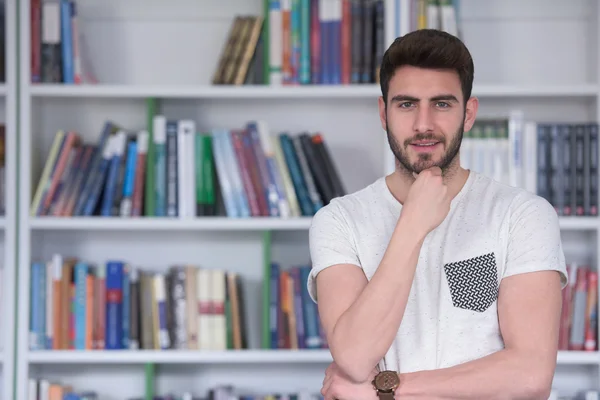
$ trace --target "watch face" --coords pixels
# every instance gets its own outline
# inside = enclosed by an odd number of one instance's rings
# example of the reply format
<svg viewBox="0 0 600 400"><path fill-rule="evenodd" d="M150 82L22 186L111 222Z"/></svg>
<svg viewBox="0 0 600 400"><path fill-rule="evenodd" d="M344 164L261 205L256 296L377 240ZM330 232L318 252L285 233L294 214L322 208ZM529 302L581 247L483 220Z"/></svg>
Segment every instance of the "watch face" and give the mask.
<svg viewBox="0 0 600 400"><path fill-rule="evenodd" d="M392 390L398 387L399 382L399 378L397 373L393 371L384 371L380 373L375 377L375 385L378 390Z"/></svg>

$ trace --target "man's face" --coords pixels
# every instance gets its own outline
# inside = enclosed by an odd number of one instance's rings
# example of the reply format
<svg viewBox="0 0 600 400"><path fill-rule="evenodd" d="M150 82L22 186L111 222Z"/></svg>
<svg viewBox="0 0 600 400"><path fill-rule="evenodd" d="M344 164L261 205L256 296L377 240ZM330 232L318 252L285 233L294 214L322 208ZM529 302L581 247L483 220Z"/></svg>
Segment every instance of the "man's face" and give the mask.
<svg viewBox="0 0 600 400"><path fill-rule="evenodd" d="M459 78L456 72L426 69L408 66L397 69L389 84L387 109L380 98L380 115L384 129L387 131L390 147L401 167L407 171L417 173L436 165L446 172L449 167L458 164L463 131L470 128L474 119L473 104L468 104L469 110L465 113L464 102Z"/></svg>

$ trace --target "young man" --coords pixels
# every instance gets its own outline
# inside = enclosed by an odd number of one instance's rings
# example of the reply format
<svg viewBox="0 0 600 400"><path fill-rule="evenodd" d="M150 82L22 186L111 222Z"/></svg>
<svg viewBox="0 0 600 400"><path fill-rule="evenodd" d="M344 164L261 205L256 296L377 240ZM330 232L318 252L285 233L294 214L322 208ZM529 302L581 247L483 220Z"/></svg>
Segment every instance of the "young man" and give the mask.
<svg viewBox="0 0 600 400"><path fill-rule="evenodd" d="M319 310L334 362L328 367L321 391L326 400L411 399L548 399L556 362L562 288L567 279L557 215L546 200L519 188L511 187L460 167L459 152L463 131L471 129L477 114L478 100L471 96L474 68L470 53L458 38L436 30L419 30L397 39L385 53L380 72L382 96L379 100L380 119L396 159L396 171L355 193L336 199L317 213L310 230L310 248L313 267L307 286Z"/></svg>

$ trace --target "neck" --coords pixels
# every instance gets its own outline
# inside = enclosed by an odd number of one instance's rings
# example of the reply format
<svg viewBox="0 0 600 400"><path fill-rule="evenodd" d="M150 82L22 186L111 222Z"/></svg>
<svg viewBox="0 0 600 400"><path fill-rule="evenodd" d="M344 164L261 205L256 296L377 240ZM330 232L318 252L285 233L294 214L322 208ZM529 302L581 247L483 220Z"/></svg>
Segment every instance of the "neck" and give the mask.
<svg viewBox="0 0 600 400"><path fill-rule="evenodd" d="M415 179L411 172L404 169L397 161L395 171L386 177L386 183L392 195L402 204L403 204ZM460 191L464 185L469 175L469 171L461 167L458 162L443 171L443 181L448 187L449 193L453 199Z"/></svg>

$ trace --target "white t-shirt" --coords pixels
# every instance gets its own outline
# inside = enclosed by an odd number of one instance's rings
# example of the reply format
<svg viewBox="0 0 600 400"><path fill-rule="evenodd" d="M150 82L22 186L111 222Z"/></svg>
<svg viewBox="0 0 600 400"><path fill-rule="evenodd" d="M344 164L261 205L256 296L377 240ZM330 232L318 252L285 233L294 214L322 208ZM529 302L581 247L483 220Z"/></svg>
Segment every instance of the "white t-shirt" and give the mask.
<svg viewBox="0 0 600 400"><path fill-rule="evenodd" d="M379 366L401 372L443 368L480 358L503 348L497 311L497 299L500 281L505 277L526 272L545 270L560 271L563 288L567 281L565 260L562 248L557 214L552 206L544 199L522 189L502 184L476 172L471 171L465 185L452 201L449 213L443 222L426 237L421 249L406 309L396 339ZM308 280L308 291L316 303L316 275L322 270L335 264L348 263L361 267L369 281L374 274L387 247L401 211L401 204L392 196L383 177L364 189L334 200L315 214L309 234L312 270Z"/></svg>

